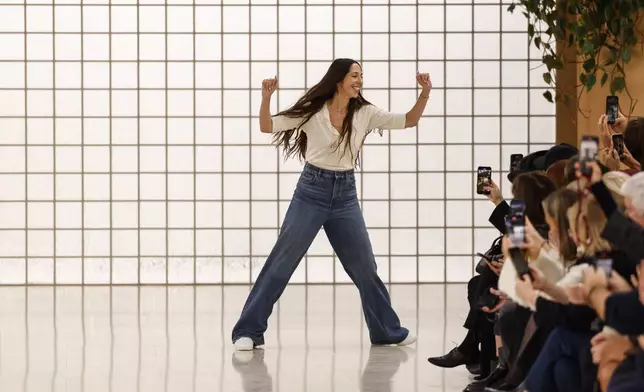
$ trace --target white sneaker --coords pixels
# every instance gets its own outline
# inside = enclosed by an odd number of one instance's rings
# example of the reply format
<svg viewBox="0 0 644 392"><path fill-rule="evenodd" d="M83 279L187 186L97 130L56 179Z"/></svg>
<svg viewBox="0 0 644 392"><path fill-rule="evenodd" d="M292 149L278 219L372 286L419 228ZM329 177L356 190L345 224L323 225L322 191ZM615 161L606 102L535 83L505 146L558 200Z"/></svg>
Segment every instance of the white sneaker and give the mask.
<svg viewBox="0 0 644 392"><path fill-rule="evenodd" d="M255 349L260 349L264 346L256 346L252 339L247 337L242 337L240 338L234 342L234 346L236 351L251 351Z"/></svg>
<svg viewBox="0 0 644 392"><path fill-rule="evenodd" d="M417 341L417 338L411 331L407 334L409 335L401 342L395 345L398 346L405 346L413 344Z"/></svg>
<svg viewBox="0 0 644 392"><path fill-rule="evenodd" d="M394 347L407 346L413 344L417 341L417 337L410 331L407 337L401 342L399 343L385 344L381 346L388 347Z"/></svg>

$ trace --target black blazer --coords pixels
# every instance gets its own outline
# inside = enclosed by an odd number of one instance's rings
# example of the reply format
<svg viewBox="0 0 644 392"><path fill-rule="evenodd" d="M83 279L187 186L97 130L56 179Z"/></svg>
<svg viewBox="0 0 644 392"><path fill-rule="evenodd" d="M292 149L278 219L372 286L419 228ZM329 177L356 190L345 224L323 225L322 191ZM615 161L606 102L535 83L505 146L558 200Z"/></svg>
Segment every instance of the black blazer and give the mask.
<svg viewBox="0 0 644 392"><path fill-rule="evenodd" d="M640 335L644 334L644 304L640 301L638 292L634 289L632 292L624 293L617 293L613 294L606 299L605 306L605 324L613 328L623 335Z"/></svg>
<svg viewBox="0 0 644 392"><path fill-rule="evenodd" d="M500 204L496 206L489 218L489 222L498 230L503 234L506 234L506 229L505 218L511 211L510 207L504 199Z"/></svg>
<svg viewBox="0 0 644 392"><path fill-rule="evenodd" d="M608 219L607 223L601 235L610 242L617 248L622 250L638 265L640 260L644 259L644 228L623 215L619 210L606 185L601 181L591 186L591 190Z"/></svg>
<svg viewBox="0 0 644 392"><path fill-rule="evenodd" d="M498 230L503 234L506 234L506 229L505 218L511 211L510 207L504 199L500 204L496 206L489 218L489 222ZM549 228L547 224L536 224L535 229L543 238L548 239Z"/></svg>

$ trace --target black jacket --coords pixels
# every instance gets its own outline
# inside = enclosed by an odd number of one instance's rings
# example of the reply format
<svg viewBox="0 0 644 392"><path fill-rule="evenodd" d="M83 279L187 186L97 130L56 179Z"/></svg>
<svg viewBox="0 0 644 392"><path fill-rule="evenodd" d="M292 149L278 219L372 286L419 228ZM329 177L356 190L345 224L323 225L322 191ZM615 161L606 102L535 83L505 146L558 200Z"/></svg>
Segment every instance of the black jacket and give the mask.
<svg viewBox="0 0 644 392"><path fill-rule="evenodd" d="M632 292L624 293L617 293L613 294L606 299L605 306L605 324L613 328L623 335L639 335L644 334L644 304L640 301L638 292L634 289Z"/></svg>
<svg viewBox="0 0 644 392"><path fill-rule="evenodd" d="M644 259L644 228L623 215L619 210L606 185L601 181L591 186L591 190L608 219L607 223L601 235L613 244L616 248L620 249L629 256L630 259L639 264L640 260Z"/></svg>
<svg viewBox="0 0 644 392"><path fill-rule="evenodd" d="M506 201L502 201L499 205L496 206L489 218L489 222L498 230L503 234L506 234L506 229L505 218L511 211L510 207ZM535 229L543 238L548 239L549 226L542 224L536 224Z"/></svg>

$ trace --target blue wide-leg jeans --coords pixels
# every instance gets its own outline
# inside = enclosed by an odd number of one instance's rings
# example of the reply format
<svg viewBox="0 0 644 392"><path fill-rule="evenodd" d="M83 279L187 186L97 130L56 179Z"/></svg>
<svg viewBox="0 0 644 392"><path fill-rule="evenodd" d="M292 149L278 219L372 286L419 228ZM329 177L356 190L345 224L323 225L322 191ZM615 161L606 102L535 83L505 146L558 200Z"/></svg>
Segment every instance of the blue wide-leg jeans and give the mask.
<svg viewBox="0 0 644 392"><path fill-rule="evenodd" d="M377 267L371 244L357 197L354 171L334 171L322 169L307 163L300 177L277 240L248 297L239 319L232 332L233 342L242 337L251 338L256 345L263 345L268 318L295 270L322 226L330 243L348 275L359 290L365 319L372 344L395 344L404 341L410 331L401 327L399 318L393 309L387 289L377 274Z"/></svg>

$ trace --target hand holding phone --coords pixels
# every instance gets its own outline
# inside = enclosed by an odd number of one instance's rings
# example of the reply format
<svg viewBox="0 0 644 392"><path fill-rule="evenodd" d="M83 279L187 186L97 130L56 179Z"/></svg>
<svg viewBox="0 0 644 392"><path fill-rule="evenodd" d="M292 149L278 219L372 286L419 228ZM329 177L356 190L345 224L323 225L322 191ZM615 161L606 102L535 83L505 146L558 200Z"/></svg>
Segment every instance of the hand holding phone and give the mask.
<svg viewBox="0 0 644 392"><path fill-rule="evenodd" d="M510 172L514 172L514 171L518 170L521 162L524 157L523 154L512 154L510 158Z"/></svg>
<svg viewBox="0 0 644 392"><path fill-rule="evenodd" d="M584 135L581 140L580 147L580 155L581 173L586 177L590 178L592 174L592 168L588 163L596 161L599 148L599 141L598 137L590 135Z"/></svg>
<svg viewBox="0 0 644 392"><path fill-rule="evenodd" d="M491 175L492 169L489 167L480 166L477 170L477 183L476 188L477 194L482 195L487 195L491 192L485 190L486 187L491 186L492 182L491 179Z"/></svg>
<svg viewBox="0 0 644 392"><path fill-rule="evenodd" d="M522 251L517 247L512 247L509 251L512 263L515 268L518 277L521 278L526 275L530 276L531 279L533 279L531 270L524 256Z"/></svg>
<svg viewBox="0 0 644 392"><path fill-rule="evenodd" d="M607 123L611 125L615 124L615 123L619 117L619 100L617 96L606 96L606 109Z"/></svg>
<svg viewBox="0 0 644 392"><path fill-rule="evenodd" d="M597 255L596 263L596 267L600 270L602 270L605 274L607 279L610 279L612 272L613 259L607 254L601 254Z"/></svg>
<svg viewBox="0 0 644 392"><path fill-rule="evenodd" d="M624 135L620 133L616 133L612 135L612 142L614 150L615 150L620 158L624 157L625 148L624 141Z"/></svg>
<svg viewBox="0 0 644 392"><path fill-rule="evenodd" d="M521 200L515 199L510 202L510 212L506 217L506 233L511 241L512 245L515 247L520 247L526 242L525 217L525 203Z"/></svg>

